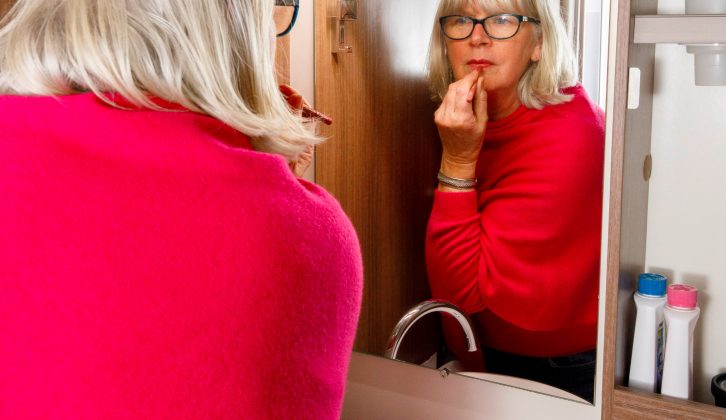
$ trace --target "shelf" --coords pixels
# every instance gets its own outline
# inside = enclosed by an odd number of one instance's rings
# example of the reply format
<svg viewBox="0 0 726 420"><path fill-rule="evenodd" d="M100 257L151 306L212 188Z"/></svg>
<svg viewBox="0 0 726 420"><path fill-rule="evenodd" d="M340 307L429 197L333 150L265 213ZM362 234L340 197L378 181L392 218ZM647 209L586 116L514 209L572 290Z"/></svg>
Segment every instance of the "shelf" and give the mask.
<svg viewBox="0 0 726 420"><path fill-rule="evenodd" d="M697 44L726 43L726 15L635 15L634 20L634 35L633 42L637 44L670 43Z"/></svg>
<svg viewBox="0 0 726 420"><path fill-rule="evenodd" d="M613 418L623 419L656 420L669 419L720 420L726 419L726 409L697 402L677 399L656 394L633 390L626 387L616 386L613 395Z"/></svg>

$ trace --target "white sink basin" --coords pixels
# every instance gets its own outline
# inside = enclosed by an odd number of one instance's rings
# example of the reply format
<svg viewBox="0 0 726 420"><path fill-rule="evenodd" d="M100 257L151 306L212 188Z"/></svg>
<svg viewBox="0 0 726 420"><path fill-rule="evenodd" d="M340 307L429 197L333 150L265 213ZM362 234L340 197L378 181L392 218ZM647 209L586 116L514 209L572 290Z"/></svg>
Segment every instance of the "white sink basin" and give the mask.
<svg viewBox="0 0 726 420"><path fill-rule="evenodd" d="M472 377L519 388L541 393L580 402L589 404L589 402L576 395L555 387L546 384L533 381L526 379L511 376L479 372L453 372L462 375Z"/></svg>
<svg viewBox="0 0 726 420"><path fill-rule="evenodd" d="M481 372L472 372L460 371L460 365L458 361L452 361L443 365L439 370L447 369L450 373L454 373L479 379L540 393L558 397L574 401L590 404L591 403L576 395L555 387L542 383L526 379L511 376Z"/></svg>

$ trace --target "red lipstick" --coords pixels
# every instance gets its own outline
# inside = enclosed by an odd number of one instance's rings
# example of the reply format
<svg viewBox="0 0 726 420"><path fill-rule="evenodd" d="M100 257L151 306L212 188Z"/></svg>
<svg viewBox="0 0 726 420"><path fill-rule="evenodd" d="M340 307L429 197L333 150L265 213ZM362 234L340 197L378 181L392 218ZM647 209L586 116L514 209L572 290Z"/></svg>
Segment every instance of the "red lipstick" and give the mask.
<svg viewBox="0 0 726 420"><path fill-rule="evenodd" d="M484 69L490 67L493 63L487 60L483 59L472 59L467 62L467 66L468 65L473 68L478 69Z"/></svg>

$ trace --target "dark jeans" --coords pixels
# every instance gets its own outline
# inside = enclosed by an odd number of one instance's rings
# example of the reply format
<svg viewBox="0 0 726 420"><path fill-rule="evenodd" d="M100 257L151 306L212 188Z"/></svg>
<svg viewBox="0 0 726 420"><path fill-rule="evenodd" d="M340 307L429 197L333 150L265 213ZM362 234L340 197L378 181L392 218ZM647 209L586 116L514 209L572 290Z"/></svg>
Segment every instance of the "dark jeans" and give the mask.
<svg viewBox="0 0 726 420"><path fill-rule="evenodd" d="M522 356L484 347L484 358L487 372L518 377L544 383L562 389L578 396L592 403L594 390L596 354L595 350L587 351L566 356L550 358L542 358Z"/></svg>

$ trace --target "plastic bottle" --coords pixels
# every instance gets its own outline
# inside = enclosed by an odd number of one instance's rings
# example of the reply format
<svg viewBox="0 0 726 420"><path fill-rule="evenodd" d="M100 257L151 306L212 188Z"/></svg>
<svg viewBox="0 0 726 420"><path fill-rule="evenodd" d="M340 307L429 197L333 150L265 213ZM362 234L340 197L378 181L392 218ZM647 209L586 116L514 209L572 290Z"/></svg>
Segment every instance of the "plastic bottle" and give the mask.
<svg viewBox="0 0 726 420"><path fill-rule="evenodd" d="M695 327L701 311L697 306L697 289L692 286L680 284L668 286L667 295L667 304L664 310L667 334L663 375L661 394L684 399L692 399L693 391L693 347Z"/></svg>
<svg viewBox="0 0 726 420"><path fill-rule="evenodd" d="M634 295L634 299L637 311L629 378L629 387L651 392L659 392L663 369L663 350L665 341L664 309L666 302L666 277L660 274L644 273L638 276L638 289Z"/></svg>
<svg viewBox="0 0 726 420"><path fill-rule="evenodd" d="M722 373L713 377L711 385L711 391L714 397L716 406L726 408L726 373Z"/></svg>

